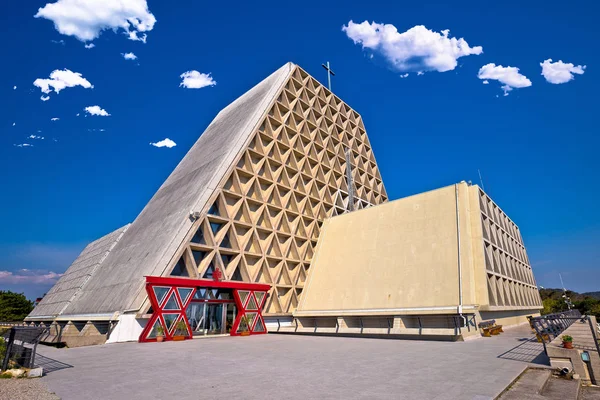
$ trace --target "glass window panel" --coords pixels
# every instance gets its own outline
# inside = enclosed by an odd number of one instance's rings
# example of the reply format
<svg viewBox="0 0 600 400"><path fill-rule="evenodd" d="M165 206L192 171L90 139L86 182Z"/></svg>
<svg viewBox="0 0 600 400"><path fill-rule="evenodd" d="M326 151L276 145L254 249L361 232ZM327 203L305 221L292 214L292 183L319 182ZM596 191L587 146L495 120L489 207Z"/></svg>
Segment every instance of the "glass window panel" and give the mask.
<svg viewBox="0 0 600 400"><path fill-rule="evenodd" d="M213 262L211 262L204 274L203 277L204 278L208 279L212 279L215 270Z"/></svg>
<svg viewBox="0 0 600 400"><path fill-rule="evenodd" d="M186 314L191 327L193 332L200 333L204 333L204 329L206 329L205 318L205 303L196 302L192 302L186 310Z"/></svg>
<svg viewBox="0 0 600 400"><path fill-rule="evenodd" d="M257 304L258 306L262 305L263 300L265 296L265 292L255 292L255 295L257 300Z"/></svg>
<svg viewBox="0 0 600 400"><path fill-rule="evenodd" d="M231 280L238 281L243 281L243 277L242 276L239 268L236 268L236 269L232 275L231 278Z"/></svg>
<svg viewBox="0 0 600 400"><path fill-rule="evenodd" d="M193 299L204 299L206 296L206 289L204 288L198 288L194 295Z"/></svg>
<svg viewBox="0 0 600 400"><path fill-rule="evenodd" d="M221 257L223 264L224 267L227 267L229 263L230 263L234 256L226 254L222 254Z"/></svg>
<svg viewBox="0 0 600 400"><path fill-rule="evenodd" d="M167 326L169 332L172 333L173 329L175 325L175 321L176 321L179 315L180 314L163 314L163 317Z"/></svg>
<svg viewBox="0 0 600 400"><path fill-rule="evenodd" d="M218 334L223 333L223 304L212 304L208 303L207 306L206 315L208 326L208 334Z"/></svg>
<svg viewBox="0 0 600 400"><path fill-rule="evenodd" d="M213 234L217 235L215 234L220 230L223 225L223 224L215 222L210 222L210 226L213 233Z"/></svg>
<svg viewBox="0 0 600 400"><path fill-rule="evenodd" d="M156 338L157 334L157 329L160 325L161 327L160 318L158 318L154 323L153 327L152 328L149 333L148 332L147 338ZM164 337L164 333L163 331L163 335Z"/></svg>
<svg viewBox="0 0 600 400"><path fill-rule="evenodd" d="M161 304L163 301L170 288L168 287L155 286L153 289L155 295L159 304Z"/></svg>
<svg viewBox="0 0 600 400"><path fill-rule="evenodd" d="M202 225L196 232L192 239L191 240L192 243L205 244L206 244L206 241L205 240Z"/></svg>
<svg viewBox="0 0 600 400"><path fill-rule="evenodd" d="M188 298L193 290L194 289L188 288L177 288L178 292L183 305L184 304L185 305Z"/></svg>
<svg viewBox="0 0 600 400"><path fill-rule="evenodd" d="M210 299L218 299L219 297L219 290L217 289L210 289L207 291L208 295L207 298Z"/></svg>
<svg viewBox="0 0 600 400"><path fill-rule="evenodd" d="M248 326L246 323L246 319L243 317L242 317L238 326L237 333L243 332L249 330Z"/></svg>
<svg viewBox="0 0 600 400"><path fill-rule="evenodd" d="M153 307L151 306L148 311L147 314L153 314L154 310L153 312Z"/></svg>
<svg viewBox="0 0 600 400"><path fill-rule="evenodd" d="M180 309L179 305L176 300L174 293L174 291L169 297L168 301L166 303L163 307L163 310L178 310Z"/></svg>
<svg viewBox="0 0 600 400"><path fill-rule="evenodd" d="M211 207L208 212L208 214L214 215L216 216L220 216L219 209L217 202L215 202Z"/></svg>
<svg viewBox="0 0 600 400"><path fill-rule="evenodd" d="M231 244L230 240L229 235L230 234L226 233L220 245L220 247L225 248L231 248Z"/></svg>
<svg viewBox="0 0 600 400"><path fill-rule="evenodd" d="M247 304L246 309L251 310L257 310L257 308L258 308L255 300L253 296L250 296Z"/></svg>
<svg viewBox="0 0 600 400"><path fill-rule="evenodd" d="M264 332L265 330L263 322L261 318L259 317L253 330L253 332Z"/></svg>
<svg viewBox="0 0 600 400"><path fill-rule="evenodd" d="M242 290L238 291L239 296L241 300L243 306L244 305L245 307L246 299L248 298L249 292L247 291L240 291Z"/></svg>
<svg viewBox="0 0 600 400"><path fill-rule="evenodd" d="M257 316L257 313L246 313L246 315L248 318L248 323L250 328L252 327Z"/></svg>
<svg viewBox="0 0 600 400"><path fill-rule="evenodd" d="M224 289L220 289L218 295L218 299L225 300L231 300L232 298L232 294L230 290Z"/></svg>
<svg viewBox="0 0 600 400"><path fill-rule="evenodd" d="M192 250L192 254L197 266L199 266L201 262L204 258L206 256L207 252L198 250Z"/></svg>
<svg viewBox="0 0 600 400"><path fill-rule="evenodd" d="M236 316L236 308L235 304L231 303L227 303L229 304L226 304L226 314L225 329L226 333L230 333L233 324Z"/></svg>
<svg viewBox="0 0 600 400"><path fill-rule="evenodd" d="M188 272L185 264L184 257L182 256L177 263L171 273L171 276L178 276L189 277L189 273Z"/></svg>

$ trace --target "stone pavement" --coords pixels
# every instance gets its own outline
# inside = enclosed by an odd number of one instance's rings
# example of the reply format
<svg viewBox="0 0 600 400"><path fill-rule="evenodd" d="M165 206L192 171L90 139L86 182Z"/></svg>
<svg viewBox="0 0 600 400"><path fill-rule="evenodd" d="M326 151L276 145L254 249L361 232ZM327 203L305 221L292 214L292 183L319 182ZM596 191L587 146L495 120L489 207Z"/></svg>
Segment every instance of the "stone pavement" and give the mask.
<svg viewBox="0 0 600 400"><path fill-rule="evenodd" d="M224 337L160 343L125 343L67 349L58 349L41 346L38 351L47 360L51 360L55 368L42 378L49 388L63 399L188 399L237 397L247 399L281 398L290 399L390 399L493 399L530 364L544 362L541 345L528 340L532 337L529 327L521 325L495 337L474 339L464 342L449 342L298 336L272 334L248 337Z"/></svg>

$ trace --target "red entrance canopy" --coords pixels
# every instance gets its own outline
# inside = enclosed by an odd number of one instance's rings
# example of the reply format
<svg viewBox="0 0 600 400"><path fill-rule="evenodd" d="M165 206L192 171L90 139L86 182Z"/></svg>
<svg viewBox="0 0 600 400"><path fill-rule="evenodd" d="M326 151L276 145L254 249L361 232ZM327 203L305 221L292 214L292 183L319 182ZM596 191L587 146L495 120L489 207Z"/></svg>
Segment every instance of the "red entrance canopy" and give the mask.
<svg viewBox="0 0 600 400"><path fill-rule="evenodd" d="M238 329L243 318L248 317L245 319L248 334L261 334L268 333L262 316L262 309L266 301L267 293L271 286L267 284L263 284L233 281L221 281L206 279L195 279L175 277L168 277L146 276L146 288L153 311L152 315L140 336L139 341L144 342L156 341L158 327L162 327L165 340L171 340L175 335L177 324L181 321L185 322L187 332L183 336L187 338L192 338L192 330L186 314L186 310L196 292L197 288L220 289L231 289L238 312L229 335L236 336L242 333Z"/></svg>

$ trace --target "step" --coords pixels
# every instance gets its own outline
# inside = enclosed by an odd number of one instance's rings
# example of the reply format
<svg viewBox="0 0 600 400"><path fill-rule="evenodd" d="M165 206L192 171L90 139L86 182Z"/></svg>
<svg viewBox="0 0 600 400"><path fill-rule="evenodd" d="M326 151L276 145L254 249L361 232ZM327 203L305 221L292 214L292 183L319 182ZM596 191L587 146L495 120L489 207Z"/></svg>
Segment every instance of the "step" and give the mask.
<svg viewBox="0 0 600 400"><path fill-rule="evenodd" d="M580 380L578 379L569 380L557 377L551 377L547 382L541 394L547 399L552 400L577 400L579 395L580 386Z"/></svg>
<svg viewBox="0 0 600 400"><path fill-rule="evenodd" d="M544 398L541 394L544 387L551 376L551 371L546 369L527 369L513 384L508 391L501 396L501 400L539 400L543 400Z"/></svg>

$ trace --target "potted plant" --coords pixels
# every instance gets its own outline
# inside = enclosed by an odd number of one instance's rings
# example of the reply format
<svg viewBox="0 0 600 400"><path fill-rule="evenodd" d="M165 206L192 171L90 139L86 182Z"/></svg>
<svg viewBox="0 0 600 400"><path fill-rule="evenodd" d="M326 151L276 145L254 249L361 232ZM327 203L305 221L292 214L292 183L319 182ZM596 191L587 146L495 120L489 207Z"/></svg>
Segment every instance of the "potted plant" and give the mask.
<svg viewBox="0 0 600 400"><path fill-rule="evenodd" d="M249 327L250 323L250 319L247 315L243 315L241 318L240 323L240 327L241 331L240 335L243 336L249 336L250 334Z"/></svg>
<svg viewBox="0 0 600 400"><path fill-rule="evenodd" d="M160 325L156 327L156 338L157 342L163 342L164 338L164 328L161 326L163 325Z"/></svg>
<svg viewBox="0 0 600 400"><path fill-rule="evenodd" d="M563 335L562 338L562 343L564 348L569 349L573 349L573 340L572 336L568 335Z"/></svg>
<svg viewBox="0 0 600 400"><path fill-rule="evenodd" d="M187 324L182 320L181 320L177 322L175 326L175 330L173 338L174 341L179 341L184 340L187 335L188 335Z"/></svg>

